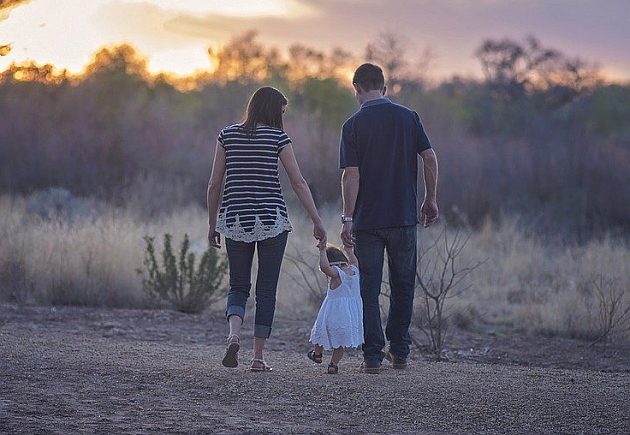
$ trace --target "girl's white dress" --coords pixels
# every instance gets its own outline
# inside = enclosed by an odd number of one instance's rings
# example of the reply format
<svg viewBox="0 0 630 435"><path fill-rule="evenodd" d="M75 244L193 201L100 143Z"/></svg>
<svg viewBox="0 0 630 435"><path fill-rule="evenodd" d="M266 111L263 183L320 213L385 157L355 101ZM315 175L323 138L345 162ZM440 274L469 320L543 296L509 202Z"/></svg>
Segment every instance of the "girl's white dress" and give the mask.
<svg viewBox="0 0 630 435"><path fill-rule="evenodd" d="M336 289L330 289L330 284L325 298L321 306L316 320L311 331L310 342L319 345L328 350L340 347L352 348L360 346L364 341L363 318L363 306L360 294L359 277L359 270L354 266L350 266L354 275L349 275L336 266L332 266L338 271L341 283Z"/></svg>

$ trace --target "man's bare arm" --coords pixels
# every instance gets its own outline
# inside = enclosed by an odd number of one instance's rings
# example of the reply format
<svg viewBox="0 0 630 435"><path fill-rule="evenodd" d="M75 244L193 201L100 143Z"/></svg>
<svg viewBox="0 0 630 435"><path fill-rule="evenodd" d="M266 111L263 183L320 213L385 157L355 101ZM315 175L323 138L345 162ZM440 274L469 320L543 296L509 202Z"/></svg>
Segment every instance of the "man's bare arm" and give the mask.
<svg viewBox="0 0 630 435"><path fill-rule="evenodd" d="M436 154L433 149L428 149L419 154L423 162L424 185L425 189L424 200L421 209L423 226L427 227L438 221L439 213L437 202L438 163Z"/></svg>
<svg viewBox="0 0 630 435"><path fill-rule="evenodd" d="M348 167L343 170L342 177L342 186L343 214L349 217L353 216L359 189L359 181L360 179L358 167ZM341 235L342 243L347 247L354 247L354 241L352 238L352 222L348 222L343 224Z"/></svg>

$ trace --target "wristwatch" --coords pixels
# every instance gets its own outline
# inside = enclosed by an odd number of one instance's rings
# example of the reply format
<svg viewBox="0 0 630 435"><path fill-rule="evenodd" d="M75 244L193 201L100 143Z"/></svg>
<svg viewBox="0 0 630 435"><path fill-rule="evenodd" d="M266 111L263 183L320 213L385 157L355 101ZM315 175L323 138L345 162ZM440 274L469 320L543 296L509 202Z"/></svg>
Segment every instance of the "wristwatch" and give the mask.
<svg viewBox="0 0 630 435"><path fill-rule="evenodd" d="M353 222L353 220L352 216L345 216L343 213L341 216L341 221L342 223Z"/></svg>

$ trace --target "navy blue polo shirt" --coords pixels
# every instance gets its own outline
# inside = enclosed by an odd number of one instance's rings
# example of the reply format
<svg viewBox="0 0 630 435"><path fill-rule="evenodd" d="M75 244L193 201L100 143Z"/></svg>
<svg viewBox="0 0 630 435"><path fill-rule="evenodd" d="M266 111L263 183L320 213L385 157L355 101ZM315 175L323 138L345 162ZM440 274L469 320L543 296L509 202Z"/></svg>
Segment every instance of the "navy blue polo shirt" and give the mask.
<svg viewBox="0 0 630 435"><path fill-rule="evenodd" d="M417 225L418 221L417 210L417 192L418 154L432 147L417 113L401 105L395 104L385 97L365 102L358 111L345 122L342 128L340 144L340 168L358 167L360 176L359 190L353 217L353 230L364 230Z"/></svg>

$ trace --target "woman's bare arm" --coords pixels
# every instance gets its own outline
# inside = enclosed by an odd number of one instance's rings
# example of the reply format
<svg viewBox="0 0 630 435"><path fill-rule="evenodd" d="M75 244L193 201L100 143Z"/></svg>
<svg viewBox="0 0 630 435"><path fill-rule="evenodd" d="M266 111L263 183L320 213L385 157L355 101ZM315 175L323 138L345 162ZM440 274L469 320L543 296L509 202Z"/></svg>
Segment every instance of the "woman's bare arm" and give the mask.
<svg viewBox="0 0 630 435"><path fill-rule="evenodd" d="M313 234L316 239L325 244L326 240L326 232L316 207L309 187L300 170L291 144L287 144L281 151L279 157L287 173L293 189L304 208L313 222L314 228Z"/></svg>
<svg viewBox="0 0 630 435"><path fill-rule="evenodd" d="M212 246L216 247L220 247L220 236L216 231L216 227L219 204L220 195L226 168L225 151L222 145L217 141L215 149L215 154L213 162L211 175L208 183L207 194L208 223L209 225L208 238Z"/></svg>

